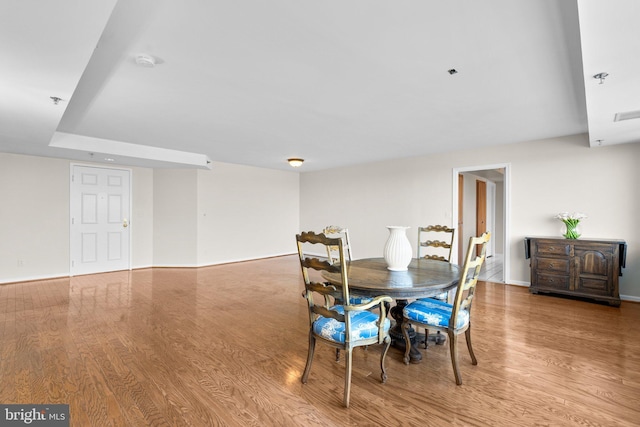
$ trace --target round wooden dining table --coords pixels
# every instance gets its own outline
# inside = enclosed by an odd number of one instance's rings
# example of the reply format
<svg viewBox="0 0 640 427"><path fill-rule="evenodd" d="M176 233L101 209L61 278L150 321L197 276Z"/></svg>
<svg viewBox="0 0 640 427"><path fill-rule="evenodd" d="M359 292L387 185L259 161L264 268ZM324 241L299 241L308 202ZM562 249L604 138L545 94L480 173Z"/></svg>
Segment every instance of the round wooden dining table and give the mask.
<svg viewBox="0 0 640 427"><path fill-rule="evenodd" d="M421 258L412 260L406 271L392 271L387 269L387 264L383 258L367 258L348 262L347 273L350 294L355 295L373 297L383 295L391 296L397 304L388 311L396 322L390 331L392 342L396 347L405 348L404 337L401 329L403 314L403 309L407 304L409 299L425 298L434 296L450 290L456 287L459 281L460 269L458 265L446 262ZM334 285L341 286L341 273L322 272L323 278ZM422 355L416 347L415 339L412 339L410 357L411 362L416 363L422 359ZM415 336L415 331L410 332L410 336Z"/></svg>

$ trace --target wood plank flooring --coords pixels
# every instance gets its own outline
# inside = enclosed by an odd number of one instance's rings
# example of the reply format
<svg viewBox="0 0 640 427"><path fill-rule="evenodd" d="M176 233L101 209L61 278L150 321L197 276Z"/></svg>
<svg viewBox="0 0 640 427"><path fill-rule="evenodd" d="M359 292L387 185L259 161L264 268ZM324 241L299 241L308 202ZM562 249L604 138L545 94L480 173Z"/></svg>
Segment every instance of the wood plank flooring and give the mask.
<svg viewBox="0 0 640 427"><path fill-rule="evenodd" d="M72 426L366 426L375 425L430 426L638 426L640 415L640 304L623 302L620 308L562 298L529 294L527 288L481 282L474 307L472 332L478 365L472 367L464 342L459 349L463 386L455 385L447 346L430 345L421 364L403 365L401 352L392 348L387 359L388 383L379 383L379 346L355 350L350 409L342 408L344 362L335 363L334 350L319 344L308 384L299 382L306 361L308 321L297 257L289 256L198 269L149 269L7 285L0 286L0 403L69 403Z"/></svg>

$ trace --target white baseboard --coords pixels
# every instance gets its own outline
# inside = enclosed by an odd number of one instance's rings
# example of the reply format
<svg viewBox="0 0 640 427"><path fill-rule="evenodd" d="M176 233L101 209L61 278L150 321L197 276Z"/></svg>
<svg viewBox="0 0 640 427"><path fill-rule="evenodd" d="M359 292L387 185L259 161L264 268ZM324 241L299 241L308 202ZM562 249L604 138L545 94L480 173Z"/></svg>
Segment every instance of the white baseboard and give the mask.
<svg viewBox="0 0 640 427"><path fill-rule="evenodd" d="M510 280L506 282L506 284L525 287L530 287L530 282L520 281L516 281Z"/></svg>
<svg viewBox="0 0 640 427"><path fill-rule="evenodd" d="M45 280L49 280L69 278L70 277L68 272L63 273L49 275L31 276L25 276L8 279L0 279L0 284L7 284L25 282Z"/></svg>
<svg viewBox="0 0 640 427"><path fill-rule="evenodd" d="M634 296L624 295L620 295L621 300L625 301L640 302L640 297Z"/></svg>
<svg viewBox="0 0 640 427"><path fill-rule="evenodd" d="M297 254L297 252L289 252L287 253L281 253L262 256L258 257L259 258L254 257L242 258L234 258L216 261L202 263L194 267L203 267L241 262L252 261L264 259L273 258Z"/></svg>

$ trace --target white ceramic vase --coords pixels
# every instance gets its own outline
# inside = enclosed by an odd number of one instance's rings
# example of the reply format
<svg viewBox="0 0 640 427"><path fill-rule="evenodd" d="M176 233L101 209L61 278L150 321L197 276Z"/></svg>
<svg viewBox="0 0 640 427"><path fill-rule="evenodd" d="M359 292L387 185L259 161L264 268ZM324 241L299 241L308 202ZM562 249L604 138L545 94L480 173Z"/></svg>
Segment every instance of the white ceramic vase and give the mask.
<svg viewBox="0 0 640 427"><path fill-rule="evenodd" d="M383 255L387 264L387 268L392 271L406 271L412 259L412 247L406 235L406 230L411 227L403 226L386 226L389 230L390 234L384 248Z"/></svg>

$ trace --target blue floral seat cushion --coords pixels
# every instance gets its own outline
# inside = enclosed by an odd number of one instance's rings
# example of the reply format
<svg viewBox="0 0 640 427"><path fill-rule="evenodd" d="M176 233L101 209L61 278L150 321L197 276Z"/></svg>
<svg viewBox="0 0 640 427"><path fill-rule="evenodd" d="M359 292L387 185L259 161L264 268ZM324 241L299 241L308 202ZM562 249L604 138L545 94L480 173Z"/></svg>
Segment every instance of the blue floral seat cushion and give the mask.
<svg viewBox="0 0 640 427"><path fill-rule="evenodd" d="M449 293L445 291L445 292L438 294L428 298L420 298L420 300L427 299L434 299L447 302Z"/></svg>
<svg viewBox="0 0 640 427"><path fill-rule="evenodd" d="M349 312L351 319L351 334L350 341L355 341L369 338L377 336L378 332L377 322L379 318L379 314L364 310L366 311ZM341 343L345 343L345 323L336 320L332 318L327 318L320 316L313 324L313 332L326 339ZM341 306L334 306L331 309L344 315L344 308ZM388 331L390 327L390 319L384 319L384 330Z"/></svg>
<svg viewBox="0 0 640 427"><path fill-rule="evenodd" d="M355 305L367 303L371 301L373 299L370 297L369 297L353 295L349 297L350 301L350 304Z"/></svg>
<svg viewBox="0 0 640 427"><path fill-rule="evenodd" d="M443 327L448 327L452 311L452 305L446 302L434 299L421 299L408 304L403 311L404 317L411 321L419 322L424 324ZM459 329L466 326L469 322L469 314L468 310L459 310L455 328Z"/></svg>

